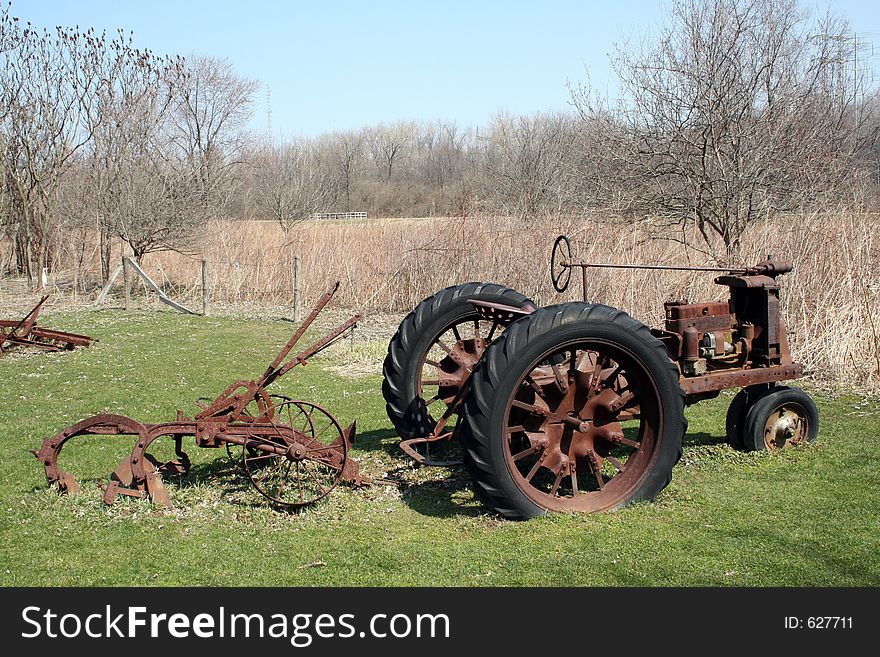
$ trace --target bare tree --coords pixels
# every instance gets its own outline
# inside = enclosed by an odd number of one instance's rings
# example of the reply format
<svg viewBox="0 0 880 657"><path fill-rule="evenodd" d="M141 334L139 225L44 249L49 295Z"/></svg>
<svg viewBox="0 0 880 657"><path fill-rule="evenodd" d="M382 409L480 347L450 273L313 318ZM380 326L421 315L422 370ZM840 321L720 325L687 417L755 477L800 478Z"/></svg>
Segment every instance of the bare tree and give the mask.
<svg viewBox="0 0 880 657"><path fill-rule="evenodd" d="M612 63L621 80L621 102L612 107L587 86L574 91L574 101L589 131L596 136L589 176L595 183L592 193L603 205L635 213L657 215L678 223L693 222L711 247L719 239L726 255L737 249L745 227L756 219L792 209L818 192L839 193L859 143L865 119L852 112L863 101L864 84L859 71L852 72L853 46L846 24L829 16L813 26L794 0L674 0L658 37L637 47L619 46Z"/></svg>
<svg viewBox="0 0 880 657"><path fill-rule="evenodd" d="M146 253L165 250L187 252L198 235L197 229L204 224L205 215L200 203L202 199L197 174L187 163L169 156L154 144L148 145L128 159L117 181L119 196L118 216L116 230L119 237L129 245L136 260L140 261Z"/></svg>
<svg viewBox="0 0 880 657"><path fill-rule="evenodd" d="M385 183L390 185L395 167L400 165L407 153L407 149L411 147L415 125L409 122L398 122L390 125L380 124L365 131L365 139L370 156Z"/></svg>
<svg viewBox="0 0 880 657"><path fill-rule="evenodd" d="M95 99L95 88L98 82L94 68L98 52L103 46L103 39L92 32L81 33L76 30L59 27L53 33L37 30L29 24L21 26L18 20L9 16L7 6L0 17L2 28L0 60L0 99L3 141L5 193L7 197L6 231L12 236L18 271L33 279L40 270L52 266L53 245L60 237L57 231L60 186L64 174L75 161L75 156L92 139L87 125L82 119Z"/></svg>
<svg viewBox="0 0 880 657"><path fill-rule="evenodd" d="M196 174L195 180L201 195L201 201L207 212L214 213L225 204L228 185L237 166L242 163L242 155L247 143L246 125L252 113L253 97L258 85L255 81L241 77L227 60L201 56L195 56L186 60L186 68L168 137L179 149Z"/></svg>
<svg viewBox="0 0 880 657"><path fill-rule="evenodd" d="M358 167L363 157L364 141L364 133L360 131L349 131L345 132L335 133L330 136L330 149L336 164L336 168L339 173L339 177L342 194L345 200L345 211L352 211L351 197L353 184L358 173Z"/></svg>
<svg viewBox="0 0 880 657"><path fill-rule="evenodd" d="M256 164L257 174L257 201L263 211L277 221L286 234L293 225L306 219L314 213L331 209L339 194L339 179L324 168L314 144L306 140L295 139L283 144L270 147Z"/></svg>
<svg viewBox="0 0 880 657"><path fill-rule="evenodd" d="M255 83L237 76L227 61L197 57L192 60L173 59L145 62L129 83L121 86L116 98L125 121L116 121L117 138L124 137L124 151L117 151L113 169L115 194L113 220L116 234L129 245L136 259L152 251L165 250L188 251L197 237L199 228L226 205L226 199L246 145L245 123L249 116Z"/></svg>
<svg viewBox="0 0 880 657"><path fill-rule="evenodd" d="M131 37L120 32L109 43L96 67L100 82L96 90L96 100L86 117L92 138L85 164L91 205L80 207L87 216L80 217L80 223L90 224L93 217L98 233L98 249L103 281L109 276L112 238L118 234L122 226L131 226L131 216L123 214L130 201L125 195L131 193L132 181L126 179L137 160L142 159L149 150L157 148L163 126L167 123L183 71L184 61L180 58L160 58L147 51L133 49ZM142 181L151 186L154 181Z"/></svg>
<svg viewBox="0 0 880 657"><path fill-rule="evenodd" d="M509 213L522 218L534 218L541 214L562 211L570 207L574 168L570 159L573 152L571 147L576 129L572 117L561 114L538 114L528 117L516 117L500 114L493 119L486 142L486 171L488 191L495 203Z"/></svg>
<svg viewBox="0 0 880 657"><path fill-rule="evenodd" d="M460 182L464 172L464 151L467 145L468 131L464 130L454 122L437 121L421 127L418 135L416 148L423 171L423 178L442 192L446 186L453 182Z"/></svg>

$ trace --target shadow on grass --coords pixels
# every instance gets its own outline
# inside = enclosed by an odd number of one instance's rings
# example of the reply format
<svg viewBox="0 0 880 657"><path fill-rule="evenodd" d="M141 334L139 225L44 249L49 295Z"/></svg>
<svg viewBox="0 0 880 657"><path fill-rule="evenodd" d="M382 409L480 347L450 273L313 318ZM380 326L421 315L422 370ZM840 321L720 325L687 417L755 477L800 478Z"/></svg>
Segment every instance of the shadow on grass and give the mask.
<svg viewBox="0 0 880 657"><path fill-rule="evenodd" d="M399 439L396 433L393 429L379 429L357 434L354 446L357 450L369 453L380 450L391 456L399 457L403 454L398 446Z"/></svg>
<svg viewBox="0 0 880 657"><path fill-rule="evenodd" d="M386 473L386 480L395 482L401 489L403 503L422 515L434 517L477 516L487 512L483 506L470 498L470 479L462 464L436 470L433 466L414 466L399 446L399 437L393 429L371 430L357 437L356 446L359 450L367 453L379 451L394 459L394 466ZM439 460L453 460L460 461L462 457L461 448L456 442L430 445L429 457ZM450 473L446 477L441 473Z"/></svg>
<svg viewBox="0 0 880 657"><path fill-rule="evenodd" d="M683 446L694 446L709 445L724 444L727 442L726 437L722 435L720 436L703 432L695 432L693 433L687 433L683 436L682 441Z"/></svg>
<svg viewBox="0 0 880 657"><path fill-rule="evenodd" d="M458 517L472 517L484 515L489 511L477 500L470 499L470 478L462 466L458 466L446 479L428 481L409 485L403 490L402 501L413 510L425 516L445 518Z"/></svg>

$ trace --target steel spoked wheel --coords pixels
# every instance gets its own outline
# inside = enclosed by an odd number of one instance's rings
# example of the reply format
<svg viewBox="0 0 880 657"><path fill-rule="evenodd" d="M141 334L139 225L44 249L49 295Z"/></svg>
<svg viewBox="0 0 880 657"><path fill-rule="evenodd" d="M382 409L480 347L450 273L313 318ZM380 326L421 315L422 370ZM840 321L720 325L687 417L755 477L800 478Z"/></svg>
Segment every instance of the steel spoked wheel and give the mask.
<svg viewBox="0 0 880 657"><path fill-rule="evenodd" d="M657 441L662 413L658 394L649 373L633 356L613 344L591 340L561 345L542 356L531 370L522 376L507 407L505 418L503 447L506 462L519 488L538 505L549 510L591 512L615 507L627 500L649 466Z"/></svg>
<svg viewBox="0 0 880 657"><path fill-rule="evenodd" d="M245 408L242 414L242 421L252 421L261 418L265 419L274 417L276 411L276 407L283 402L290 401L290 397L277 394L267 394L263 389ZM234 443L225 442L225 447L227 455L232 462L237 465L241 464L242 460L242 446Z"/></svg>
<svg viewBox="0 0 880 657"><path fill-rule="evenodd" d="M312 504L327 495L339 483L347 456L347 448L342 429L336 419L322 407L304 401L286 401L277 406L269 428L255 426L248 436L247 445L243 452L242 459L246 474L259 492L276 504L296 508Z"/></svg>
<svg viewBox="0 0 880 657"><path fill-rule="evenodd" d="M779 386L772 389L749 408L746 414L743 430L743 443L746 450L756 451L765 450L774 451L810 443L817 437L819 424L818 411L812 399L802 389Z"/></svg>
<svg viewBox="0 0 880 657"><path fill-rule="evenodd" d="M429 409L436 404L439 409L439 416L453 402L490 343L504 329L500 323L481 319L480 315L475 312L460 318L441 329L438 335L434 337L418 367L417 394L425 402L425 407Z"/></svg>
<svg viewBox="0 0 880 657"><path fill-rule="evenodd" d="M643 324L608 306L572 303L545 308L513 324L499 341L490 346L475 376L466 406L466 425L461 437L469 456L467 463L479 493L496 511L510 518L528 518L550 511L588 513L616 508L637 500L650 500L670 482L672 467L681 455L681 437L687 425L683 415L684 394L678 383L678 372L662 345Z"/></svg>

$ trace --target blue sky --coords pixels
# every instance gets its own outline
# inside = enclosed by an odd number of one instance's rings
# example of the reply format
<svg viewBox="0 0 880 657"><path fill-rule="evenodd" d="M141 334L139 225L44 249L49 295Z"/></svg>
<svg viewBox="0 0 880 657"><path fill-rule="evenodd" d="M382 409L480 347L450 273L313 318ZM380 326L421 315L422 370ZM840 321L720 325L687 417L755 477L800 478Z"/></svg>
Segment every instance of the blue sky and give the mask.
<svg viewBox="0 0 880 657"><path fill-rule="evenodd" d="M133 31L136 45L165 54L201 54L229 58L239 73L265 84L257 99L254 129L266 129L266 84L271 91L271 123L274 133L314 135L331 130L356 128L382 121L448 119L466 125L484 124L494 112L504 109L514 113L566 109L568 102L566 83L584 80L588 68L593 83L614 90L607 57L615 42L644 31L659 23L661 0L629 0L594 2L566 0L526 1L474 1L447 0L430 2L314 0L307 1L147 0L13 0L12 13L39 26L70 25L110 30L120 27ZM880 1L831 0L808 5L823 10L829 4L849 17L853 29L872 41L880 56Z"/></svg>

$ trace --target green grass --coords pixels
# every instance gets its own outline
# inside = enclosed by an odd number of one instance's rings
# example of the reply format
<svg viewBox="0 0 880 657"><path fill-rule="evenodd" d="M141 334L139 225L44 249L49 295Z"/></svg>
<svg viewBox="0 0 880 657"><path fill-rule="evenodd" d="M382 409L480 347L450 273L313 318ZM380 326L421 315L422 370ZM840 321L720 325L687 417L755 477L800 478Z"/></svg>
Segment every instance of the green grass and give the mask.
<svg viewBox="0 0 880 657"><path fill-rule="evenodd" d="M379 375L347 380L327 371L331 359L320 359L280 380L272 390L323 404L346 425L357 418L359 438L355 454L368 477L392 473L405 480L405 486L376 485L366 489L339 488L318 505L296 515L274 511L246 483L221 450L200 449L189 443L194 468L188 480L168 482L175 510L161 513L143 501L124 499L106 508L96 485L131 447L128 438L96 437L70 443L63 462L85 485L81 495L62 497L47 486L42 470L28 451L73 422L105 409L151 423L173 419L178 408L192 416L197 397L213 397L235 378L255 378L294 329L279 319L196 318L168 312L79 311L49 313L42 324L101 338L92 348L69 353L10 355L0 358L3 402L0 406L0 585L412 585L877 586L880 580L880 503L878 467L880 423L876 400L818 396L823 428L815 445L778 454L733 452L722 440L728 395L691 407L683 460L674 471L673 481L654 504L640 504L617 512L591 516L558 515L527 522L507 522L488 514L471 493L463 472L411 467L399 452L381 401ZM349 346L335 346L334 360L345 357ZM357 346L356 351L372 355L374 349Z"/></svg>

